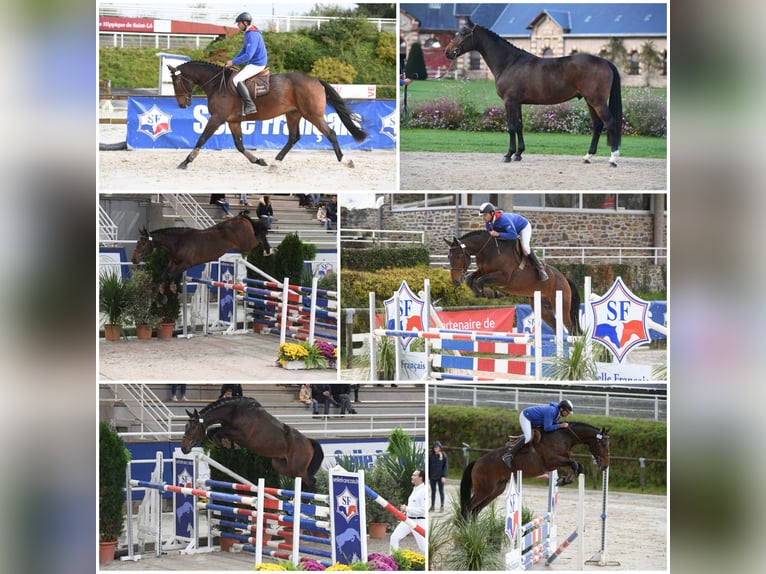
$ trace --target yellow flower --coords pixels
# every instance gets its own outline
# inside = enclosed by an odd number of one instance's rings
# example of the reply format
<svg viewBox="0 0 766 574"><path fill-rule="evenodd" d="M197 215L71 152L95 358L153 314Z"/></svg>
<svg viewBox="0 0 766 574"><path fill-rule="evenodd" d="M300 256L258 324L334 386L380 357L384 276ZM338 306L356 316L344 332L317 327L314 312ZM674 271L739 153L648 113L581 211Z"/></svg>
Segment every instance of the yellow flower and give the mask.
<svg viewBox="0 0 766 574"><path fill-rule="evenodd" d="M254 570L267 571L286 571L286 568L280 565L276 564L271 564L263 563L254 567Z"/></svg>
<svg viewBox="0 0 766 574"><path fill-rule="evenodd" d="M335 562L332 566L326 568L326 571L348 571L352 570L350 566L343 564Z"/></svg>

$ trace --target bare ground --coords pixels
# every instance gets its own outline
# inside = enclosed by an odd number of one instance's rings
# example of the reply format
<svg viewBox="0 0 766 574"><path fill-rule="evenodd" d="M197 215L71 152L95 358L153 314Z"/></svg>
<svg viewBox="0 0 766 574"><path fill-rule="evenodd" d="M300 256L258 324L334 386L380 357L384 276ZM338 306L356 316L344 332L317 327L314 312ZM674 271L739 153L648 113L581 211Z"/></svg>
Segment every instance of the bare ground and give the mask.
<svg viewBox="0 0 766 574"><path fill-rule="evenodd" d="M534 155L528 154L520 162L502 163L500 155L483 153L456 153L402 152L400 156L401 190L408 190L585 190L668 190L667 160L621 157L616 168L609 167L607 155L594 157L591 164L585 164L579 156Z"/></svg>

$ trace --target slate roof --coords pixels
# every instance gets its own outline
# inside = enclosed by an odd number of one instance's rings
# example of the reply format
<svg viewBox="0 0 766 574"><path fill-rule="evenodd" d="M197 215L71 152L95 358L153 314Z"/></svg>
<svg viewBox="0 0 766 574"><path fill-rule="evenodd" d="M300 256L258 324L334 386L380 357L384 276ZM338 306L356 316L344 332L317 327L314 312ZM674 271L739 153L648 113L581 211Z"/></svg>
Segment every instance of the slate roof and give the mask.
<svg viewBox="0 0 766 574"><path fill-rule="evenodd" d="M399 7L417 19L421 28L430 30L457 31L457 16L470 15L473 22L486 27L503 37L529 37L531 27L538 18L547 14L559 24L569 36L667 36L667 4L632 4L616 3L612 4L590 3L578 4L556 3L512 4L434 3L401 3Z"/></svg>

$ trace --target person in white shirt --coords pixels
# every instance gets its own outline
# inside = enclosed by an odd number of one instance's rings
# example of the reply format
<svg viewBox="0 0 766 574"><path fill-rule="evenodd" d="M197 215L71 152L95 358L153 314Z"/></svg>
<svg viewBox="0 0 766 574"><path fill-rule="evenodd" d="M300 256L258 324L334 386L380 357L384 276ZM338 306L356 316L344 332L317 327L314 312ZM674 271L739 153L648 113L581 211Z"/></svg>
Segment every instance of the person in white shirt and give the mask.
<svg viewBox="0 0 766 574"><path fill-rule="evenodd" d="M426 495L425 474L422 469L416 469L412 475L411 480L414 487L406 505L401 505L400 509L407 517L411 519L418 525L425 527L426 523ZM412 529L409 525L401 521L391 535L390 540L390 547L398 550L400 541L411 533L414 537L421 553L425 554L426 548L426 541L424 537Z"/></svg>

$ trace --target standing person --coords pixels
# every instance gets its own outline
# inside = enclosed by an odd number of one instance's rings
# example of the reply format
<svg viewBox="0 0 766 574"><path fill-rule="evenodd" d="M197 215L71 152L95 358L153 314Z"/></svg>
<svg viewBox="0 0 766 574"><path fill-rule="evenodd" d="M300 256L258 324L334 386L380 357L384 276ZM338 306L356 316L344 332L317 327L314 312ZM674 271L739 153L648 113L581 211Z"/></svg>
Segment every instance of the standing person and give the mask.
<svg viewBox="0 0 766 574"><path fill-rule="evenodd" d="M267 224L267 228L271 229L273 218L273 208L271 204L268 196L264 195L261 198L256 209L256 214L258 218L264 220Z"/></svg>
<svg viewBox="0 0 766 574"><path fill-rule="evenodd" d="M249 93L248 88L243 81L254 76L263 70L267 64L267 51L260 30L253 24L251 15L246 11L237 16L236 21L237 26L244 34L242 48L238 54L226 62L225 66L229 68L235 65L246 64L235 75L232 80L243 102L242 116L257 113L255 104Z"/></svg>
<svg viewBox="0 0 766 574"><path fill-rule="evenodd" d="M424 526L426 522L425 510L426 502L425 472L421 469L416 469L411 476L411 480L414 487L408 499L408 504L400 506L400 510L409 518L413 520L417 525ZM390 545L391 549L398 549L400 541L405 537L411 533L414 537L421 553L425 554L426 548L426 542L424 537L412 529L409 525L404 522L400 522L391 535L390 540Z"/></svg>
<svg viewBox="0 0 766 574"><path fill-rule="evenodd" d="M332 231L333 224L337 224L337 195L333 195L330 202L326 207L326 217L325 226L328 232Z"/></svg>
<svg viewBox="0 0 766 574"><path fill-rule="evenodd" d="M229 205L225 198L225 194L211 194L209 203L212 205L218 205L224 212L224 217L231 217Z"/></svg>
<svg viewBox="0 0 766 574"><path fill-rule="evenodd" d="M428 462L428 473L431 491L431 503L429 511L433 511L434 509L437 487L439 492L441 505L440 506L440 511L444 511L444 501L445 497L444 490L448 468L448 458L442 449L442 444L438 440L433 443Z"/></svg>
<svg viewBox="0 0 766 574"><path fill-rule="evenodd" d="M174 401L180 400L178 398L178 392L180 392L180 398L185 401L187 400L186 395L187 384L171 384L171 400Z"/></svg>
<svg viewBox="0 0 766 574"><path fill-rule="evenodd" d="M493 204L487 202L480 206L479 213L484 219L486 231L492 236L507 240L515 240L520 237L523 252L528 256L537 269L541 282L549 279L543 265L531 248L530 244L532 229L528 220L519 214L511 213L505 213L501 210L497 210Z"/></svg>
<svg viewBox="0 0 766 574"><path fill-rule="evenodd" d="M223 384L220 390L219 399L223 398L234 397L242 397L243 393L242 384Z"/></svg>
<svg viewBox="0 0 766 574"><path fill-rule="evenodd" d="M549 432L569 427L569 423L565 422L558 422L561 416L564 418L573 412L573 405L571 401L564 399L558 403L552 402L546 405L540 405L528 407L522 410L519 416L520 425L524 435L524 441L520 439L512 445L510 450L504 454L502 458L504 463L510 468L512 468L512 458L523 446L532 440L533 432L533 427L542 427L543 432Z"/></svg>
<svg viewBox="0 0 766 574"><path fill-rule="evenodd" d="M404 74L406 61L407 46L407 42L404 34L400 34L399 45L399 71L400 75Z"/></svg>
<svg viewBox="0 0 766 574"><path fill-rule="evenodd" d="M248 198L247 197L247 193L240 193L240 198L239 202L241 206L249 206Z"/></svg>

